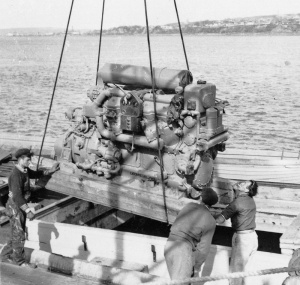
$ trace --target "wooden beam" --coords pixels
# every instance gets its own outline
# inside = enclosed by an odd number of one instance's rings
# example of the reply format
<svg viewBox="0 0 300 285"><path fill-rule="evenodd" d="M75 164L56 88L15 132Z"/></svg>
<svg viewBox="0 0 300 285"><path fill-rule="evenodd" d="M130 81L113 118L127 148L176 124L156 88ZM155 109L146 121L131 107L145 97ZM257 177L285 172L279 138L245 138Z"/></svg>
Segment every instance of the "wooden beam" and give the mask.
<svg viewBox="0 0 300 285"><path fill-rule="evenodd" d="M71 217L74 217L79 214L86 210L90 208L90 203L87 201L81 200L74 197L69 196L65 198L64 198L49 205L38 210L35 217L37 219L50 222L62 222Z"/></svg>
<svg viewBox="0 0 300 285"><path fill-rule="evenodd" d="M70 195L107 206L112 208L116 208L127 212L136 214L160 221L166 221L163 200L161 195L154 195L155 189L150 192L143 191L142 186L130 187L126 185L119 186L110 182L101 181L101 183L89 180L87 178L77 177L71 174L64 175L63 173L58 173L48 182L47 186L49 189ZM291 202L282 200L266 199L256 199L257 203L257 230L276 232L282 233L292 222L298 213L298 202ZM196 201L185 198L176 199L171 197L167 197L168 217L170 223L173 223L180 209L187 203ZM230 183L225 179L214 182L213 187L220 195L221 191L220 188L214 188L216 184L219 187L230 188ZM225 208L227 205L218 204L213 208L218 209ZM224 226L230 226L230 222L226 222ZM228 203L231 201L228 198ZM136 189L140 189L138 192Z"/></svg>
<svg viewBox="0 0 300 285"><path fill-rule="evenodd" d="M284 150L282 154L282 151L263 150L247 149L227 148L225 152L220 152L218 153L218 157L247 157L255 158L270 159L278 158L281 159L289 159L287 158L299 160L299 152L294 152L286 151Z"/></svg>
<svg viewBox="0 0 300 285"><path fill-rule="evenodd" d="M296 165L286 166L285 165L279 166L264 166L242 165L216 164L214 168L214 172L216 176L229 179L243 179L247 180L252 179L259 181L266 181L283 183L287 183L300 184L300 175L299 177L300 169L300 165Z"/></svg>
<svg viewBox="0 0 300 285"><path fill-rule="evenodd" d="M74 197L68 196L44 207L36 211L35 219L37 219L49 222L61 222L70 224L91 226L104 228L108 228L112 229L118 226L133 217L133 215L122 211L101 205L92 203L87 201L78 199Z"/></svg>

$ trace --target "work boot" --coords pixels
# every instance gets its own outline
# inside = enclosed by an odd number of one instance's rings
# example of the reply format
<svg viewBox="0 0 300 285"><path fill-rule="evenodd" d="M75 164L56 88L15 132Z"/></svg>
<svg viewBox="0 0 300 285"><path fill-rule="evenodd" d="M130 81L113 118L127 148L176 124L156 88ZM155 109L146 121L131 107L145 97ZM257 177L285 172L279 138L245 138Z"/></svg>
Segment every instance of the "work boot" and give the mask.
<svg viewBox="0 0 300 285"><path fill-rule="evenodd" d="M25 262L21 264L20 267L24 267L33 269L37 268L37 265L33 263L31 263Z"/></svg>

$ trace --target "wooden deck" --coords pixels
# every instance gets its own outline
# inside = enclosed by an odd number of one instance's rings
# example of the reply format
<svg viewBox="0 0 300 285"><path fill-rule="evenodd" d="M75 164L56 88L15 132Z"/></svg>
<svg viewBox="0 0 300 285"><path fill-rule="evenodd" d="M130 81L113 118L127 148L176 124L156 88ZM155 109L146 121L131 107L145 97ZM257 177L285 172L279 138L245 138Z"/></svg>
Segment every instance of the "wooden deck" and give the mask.
<svg viewBox="0 0 300 285"><path fill-rule="evenodd" d="M276 183L296 184L300 185L300 152L296 153L284 151L283 152L254 150L248 150L228 149L223 153L219 153L215 162L215 174L219 177L238 180L241 179L247 180L248 179L253 179L257 181Z"/></svg>

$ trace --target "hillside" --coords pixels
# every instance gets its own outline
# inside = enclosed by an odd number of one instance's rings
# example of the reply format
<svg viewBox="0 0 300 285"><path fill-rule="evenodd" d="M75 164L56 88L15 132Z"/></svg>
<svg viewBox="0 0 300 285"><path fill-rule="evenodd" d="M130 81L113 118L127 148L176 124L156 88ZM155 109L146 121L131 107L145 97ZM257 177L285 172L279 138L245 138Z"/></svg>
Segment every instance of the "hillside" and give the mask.
<svg viewBox="0 0 300 285"><path fill-rule="evenodd" d="M300 13L296 14L280 15L259 16L244 18L227 19L215 21L211 20L199 21L188 23L181 23L183 33L186 34L300 34ZM64 33L64 29L44 28L20 28L18 29L0 29L0 35L13 36L26 36L30 35L37 36L50 36ZM145 26L136 26L121 26L103 30L103 35L132 35L145 34L146 32ZM152 26L149 28L151 34L179 34L178 22L165 25ZM99 34L99 30L72 30L68 34L75 35L92 35Z"/></svg>
<svg viewBox="0 0 300 285"><path fill-rule="evenodd" d="M244 18L226 19L218 21L214 21L208 20L189 23L181 23L183 34L244 34L269 33L273 34L284 33L300 33L300 14L294 14L292 15L278 15L264 16ZM145 27L139 26L123 26L105 30L104 29L104 34L110 35L129 34L142 34L146 32ZM178 23L173 23L168 25L149 27L152 34L174 34L179 32Z"/></svg>

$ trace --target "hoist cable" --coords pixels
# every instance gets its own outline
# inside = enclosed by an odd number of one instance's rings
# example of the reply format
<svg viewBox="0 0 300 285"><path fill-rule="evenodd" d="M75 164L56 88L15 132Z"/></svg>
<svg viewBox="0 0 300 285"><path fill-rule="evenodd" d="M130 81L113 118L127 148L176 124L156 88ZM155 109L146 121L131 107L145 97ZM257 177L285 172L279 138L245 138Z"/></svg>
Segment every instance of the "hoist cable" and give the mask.
<svg viewBox="0 0 300 285"><path fill-rule="evenodd" d="M149 33L148 17L147 12L147 5L146 0L144 0L145 12L146 25L147 33L148 50L149 54L150 69L151 75L152 85L153 101L154 107L155 123L157 140L158 152L159 156L160 170L161 178L161 182L163 193L164 206L166 218L166 221L169 225L168 213L167 211L166 198L163 170L164 169L163 165L162 152L161 154L159 135L158 124L157 120L156 99L156 94L154 88L155 84L154 80L152 64L151 49Z"/></svg>
<svg viewBox="0 0 300 285"><path fill-rule="evenodd" d="M99 46L98 53L97 67L96 78L96 86L98 82L98 75L99 67L100 55L102 39L103 25L104 12L105 4L105 0L103 0L102 11L101 25L100 30Z"/></svg>
<svg viewBox="0 0 300 285"><path fill-rule="evenodd" d="M183 48L186 62L187 70L189 70L189 66L186 52L183 36L180 22L179 15L177 7L176 0L174 0L174 5L176 12L179 28L182 42L182 44Z"/></svg>
<svg viewBox="0 0 300 285"><path fill-rule="evenodd" d="M49 119L53 102L55 92L58 79L58 77L62 60L65 44L69 27L70 19L71 17L74 0L72 0L71 6L68 19L67 25L64 38L63 44L60 57L59 63L57 71L54 85L51 99L48 113L45 127L42 141L37 164L37 168L38 170L41 155L43 147L46 134L49 121Z"/></svg>

